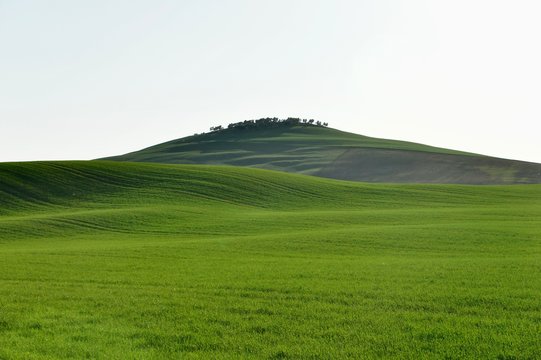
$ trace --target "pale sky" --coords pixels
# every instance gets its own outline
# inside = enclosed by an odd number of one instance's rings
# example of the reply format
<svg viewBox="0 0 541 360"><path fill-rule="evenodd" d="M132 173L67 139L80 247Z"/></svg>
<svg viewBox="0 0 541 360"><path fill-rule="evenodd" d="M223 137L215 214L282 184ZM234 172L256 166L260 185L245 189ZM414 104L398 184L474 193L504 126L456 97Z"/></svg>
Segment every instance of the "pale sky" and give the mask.
<svg viewBox="0 0 541 360"><path fill-rule="evenodd" d="M121 154L173 139L209 130L209 126L269 116L312 118L330 123L331 127L370 136L405 140L506 158L541 162L541 2L537 0L351 0L243 0L179 0L175 1L93 0L0 0L0 161L60 159L88 159Z"/></svg>

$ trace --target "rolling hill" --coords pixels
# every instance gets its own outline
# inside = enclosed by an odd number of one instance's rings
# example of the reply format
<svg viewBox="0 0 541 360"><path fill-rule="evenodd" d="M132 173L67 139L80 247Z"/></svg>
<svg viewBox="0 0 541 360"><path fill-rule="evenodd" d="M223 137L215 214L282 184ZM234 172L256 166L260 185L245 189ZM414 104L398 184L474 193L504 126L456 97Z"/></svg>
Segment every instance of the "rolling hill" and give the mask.
<svg viewBox="0 0 541 360"><path fill-rule="evenodd" d="M227 166L153 164L93 161L71 162L0 163L0 359L135 358L139 359L188 358L198 359L255 358L279 359L292 358L537 358L540 349L541 245L541 185L485 186L416 184L373 184L342 181L267 170Z"/></svg>
<svg viewBox="0 0 541 360"><path fill-rule="evenodd" d="M253 167L346 180L369 182L402 183L505 184L518 184L541 183L541 164L502 159L457 151L408 142L367 137L320 126L282 124L283 126L250 128L233 128L181 138L124 155L106 158L105 160L162 163L228 165Z"/></svg>

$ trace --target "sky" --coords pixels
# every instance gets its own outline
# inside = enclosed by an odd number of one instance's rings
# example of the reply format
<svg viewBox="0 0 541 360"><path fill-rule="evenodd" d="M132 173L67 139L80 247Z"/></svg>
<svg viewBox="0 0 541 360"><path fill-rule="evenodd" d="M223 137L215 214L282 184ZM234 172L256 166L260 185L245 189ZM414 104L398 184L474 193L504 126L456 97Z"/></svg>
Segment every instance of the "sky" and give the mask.
<svg viewBox="0 0 541 360"><path fill-rule="evenodd" d="M541 3L537 0L349 0L180 0L172 1L102 0L84 1L62 0L0 0L0 161L90 159L126 153L172 139L207 131L210 126L264 117L301 117L329 122L330 127L370 136L403 140L511 159L541 162Z"/></svg>

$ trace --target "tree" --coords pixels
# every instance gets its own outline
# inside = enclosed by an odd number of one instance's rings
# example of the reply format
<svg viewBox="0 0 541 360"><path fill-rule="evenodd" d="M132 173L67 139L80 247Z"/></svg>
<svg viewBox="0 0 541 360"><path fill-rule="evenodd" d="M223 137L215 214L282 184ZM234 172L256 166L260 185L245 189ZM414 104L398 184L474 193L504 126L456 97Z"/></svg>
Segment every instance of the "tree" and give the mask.
<svg viewBox="0 0 541 360"><path fill-rule="evenodd" d="M219 131L227 129L237 129L241 130L245 129L264 128L271 128L282 126L311 125L320 126L326 126L329 124L320 122L322 121L317 121L317 122L313 119L308 120L299 118L289 117L285 119L281 119L274 117L272 118L268 117L254 120L244 120L240 122L228 124L226 128L221 125L215 126L210 127L210 131L213 132Z"/></svg>

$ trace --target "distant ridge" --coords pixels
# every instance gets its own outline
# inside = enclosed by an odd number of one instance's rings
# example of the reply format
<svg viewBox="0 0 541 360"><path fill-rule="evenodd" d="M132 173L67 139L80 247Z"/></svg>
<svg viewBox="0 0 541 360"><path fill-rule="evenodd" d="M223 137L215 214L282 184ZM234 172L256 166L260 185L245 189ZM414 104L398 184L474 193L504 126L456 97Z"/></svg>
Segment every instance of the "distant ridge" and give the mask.
<svg viewBox="0 0 541 360"><path fill-rule="evenodd" d="M226 127L214 126L209 133L197 134L163 143L124 155L109 157L103 159L119 161L189 164L208 164L242 166L269 169L353 181L397 183L443 183L466 184L522 184L541 183L541 164L497 158L409 142L375 138L336 130L318 121L295 118L281 120L276 118L265 118L234 123Z"/></svg>

